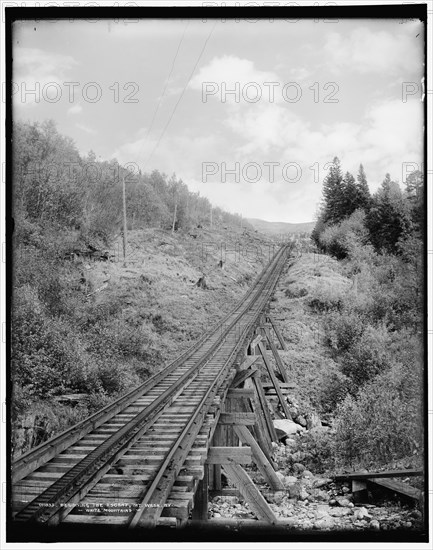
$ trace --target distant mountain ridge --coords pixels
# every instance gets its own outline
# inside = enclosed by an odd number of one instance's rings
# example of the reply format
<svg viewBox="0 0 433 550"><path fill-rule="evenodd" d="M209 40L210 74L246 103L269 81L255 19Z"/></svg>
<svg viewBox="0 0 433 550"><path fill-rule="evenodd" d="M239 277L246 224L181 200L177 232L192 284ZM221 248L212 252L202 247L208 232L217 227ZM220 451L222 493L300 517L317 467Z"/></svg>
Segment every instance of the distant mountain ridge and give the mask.
<svg viewBox="0 0 433 550"><path fill-rule="evenodd" d="M265 234L271 235L274 234L288 234L304 232L311 232L315 226L314 222L297 223L279 222L271 222L259 219L253 218L248 218L247 221L257 230Z"/></svg>

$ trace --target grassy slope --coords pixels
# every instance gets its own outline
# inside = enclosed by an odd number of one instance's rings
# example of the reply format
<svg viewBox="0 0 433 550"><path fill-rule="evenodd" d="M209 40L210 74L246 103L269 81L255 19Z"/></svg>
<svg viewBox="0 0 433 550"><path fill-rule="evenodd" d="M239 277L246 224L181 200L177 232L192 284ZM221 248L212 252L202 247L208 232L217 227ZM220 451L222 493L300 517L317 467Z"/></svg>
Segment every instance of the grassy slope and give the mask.
<svg viewBox="0 0 433 550"><path fill-rule="evenodd" d="M308 304L309 299L319 291L332 288L336 292L347 292L351 290L352 283L341 274L341 269L337 261L325 256L314 254L305 254L296 259L279 282L275 296L276 300L274 314L278 321L283 337L286 341L287 351L279 351L290 375L298 386L295 396L307 411L311 407L320 409L320 399L323 382L331 372L337 372L337 366L329 355L329 351L324 342L324 330L318 315L312 311Z"/></svg>
<svg viewBox="0 0 433 550"><path fill-rule="evenodd" d="M91 368L98 363L106 364L106 376L113 376L113 366L120 370L123 388L121 393L130 389L174 359L229 311L248 289L269 258L270 250L265 244L265 239L254 232L242 231L238 228L218 229L195 229L195 238L188 233L177 233L156 229L137 230L128 232L128 255L124 264L121 241L114 243L111 251L114 256L111 261L65 260L62 264L62 283L65 289L73 289L68 315L62 317L63 324L70 327L68 338L76 338L80 352ZM20 411L13 427L14 454L18 455L35 445L72 425L117 396L117 392L107 394L95 394L89 389L91 400L68 405L59 402L58 397L32 400L21 399ZM205 273L207 289L198 288L195 283ZM99 318L98 323L87 325L89 316ZM225 260L223 270L217 265L221 258ZM237 254L228 253L237 246ZM257 254L257 249L263 251L263 257ZM77 281L81 272L80 286Z"/></svg>

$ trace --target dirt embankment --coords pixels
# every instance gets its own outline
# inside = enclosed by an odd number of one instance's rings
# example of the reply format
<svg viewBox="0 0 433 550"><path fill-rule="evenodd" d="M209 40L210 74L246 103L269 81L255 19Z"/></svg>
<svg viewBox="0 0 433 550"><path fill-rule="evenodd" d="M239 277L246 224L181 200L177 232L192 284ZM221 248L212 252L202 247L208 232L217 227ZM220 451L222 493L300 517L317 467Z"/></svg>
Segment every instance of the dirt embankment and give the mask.
<svg viewBox="0 0 433 550"><path fill-rule="evenodd" d="M406 530L422 530L422 514L418 509L401 505L397 502L377 501L373 503L355 504L350 483L334 482L331 477L333 473L324 469L322 464L315 464L313 443L322 437L332 437L332 419L323 410L323 390L330 375L339 368L331 358L325 340L325 328L315 308L323 296L332 292L335 296L356 291L351 280L344 276L338 262L326 256L311 254L304 254L290 263L278 284L271 307L271 312L278 325L286 344L287 351L278 350L290 378L295 384L286 397L294 423L288 423L291 433L278 444L274 444L274 459L278 468L277 472L286 490L275 493L270 492L263 478L254 466L250 470L250 474L269 503L277 518L284 521L289 529L302 530L373 531L401 529ZM211 502L210 517L223 518L255 519L254 514L243 499L233 496L217 496Z"/></svg>

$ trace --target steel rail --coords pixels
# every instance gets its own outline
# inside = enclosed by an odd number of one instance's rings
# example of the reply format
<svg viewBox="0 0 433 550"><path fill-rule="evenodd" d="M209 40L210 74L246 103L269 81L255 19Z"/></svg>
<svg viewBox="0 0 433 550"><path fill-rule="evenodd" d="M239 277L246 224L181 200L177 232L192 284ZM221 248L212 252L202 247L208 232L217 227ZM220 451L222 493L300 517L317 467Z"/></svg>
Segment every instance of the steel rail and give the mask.
<svg viewBox="0 0 433 550"><path fill-rule="evenodd" d="M162 505L168 496L177 475L182 468L183 462L191 449L204 419L221 384L221 380L226 376L234 358L242 348L249 331L257 320L273 291L278 278L273 276L280 265L281 258L278 258L278 262L270 273L268 283L269 287L264 297L258 296L249 307L249 310L256 305L255 301L259 301L255 315L253 320L246 324L241 337L232 349L230 354L195 410L184 428L171 448L150 485L144 492L138 509L129 522L129 528L142 527L153 528L162 512ZM146 508L150 504L150 508Z"/></svg>
<svg viewBox="0 0 433 550"><path fill-rule="evenodd" d="M80 484L84 481L89 482L95 474L115 457L119 456L121 450L132 445L141 435L160 411L165 408L170 400L189 379L196 376L200 370L221 347L227 335L239 321L253 306L260 296L260 285L265 285L274 279L273 275L287 247L283 247L257 279L254 285L239 303L237 307L233 310L219 323L214 331L205 335L193 347L195 351L191 354L186 352L169 366L178 366L186 361L207 342L211 345L201 358L184 373L176 383L166 390L142 411L67 472L17 514L16 521L27 521L31 519L43 521L48 521L56 515L62 498L70 500L80 489ZM153 387L169 373L165 370L153 378ZM231 316L232 320L220 336L217 331ZM138 391L133 391L123 397L137 396ZM246 324L244 330L250 330L251 322ZM253 294L252 300L247 299ZM235 346L233 353L239 347ZM145 383L146 389L150 384ZM199 408L195 411L198 415Z"/></svg>
<svg viewBox="0 0 433 550"><path fill-rule="evenodd" d="M12 464L11 483L17 482L67 448L89 432L97 428L145 393L151 390L163 379L172 373L180 366L193 356L219 329L234 314L232 309L208 331L202 334L196 342L182 354L166 366L159 372L154 374L142 384L94 413L90 416L18 457ZM236 304L235 309L239 308L257 287L262 276L263 271L256 278L253 284L244 296Z"/></svg>

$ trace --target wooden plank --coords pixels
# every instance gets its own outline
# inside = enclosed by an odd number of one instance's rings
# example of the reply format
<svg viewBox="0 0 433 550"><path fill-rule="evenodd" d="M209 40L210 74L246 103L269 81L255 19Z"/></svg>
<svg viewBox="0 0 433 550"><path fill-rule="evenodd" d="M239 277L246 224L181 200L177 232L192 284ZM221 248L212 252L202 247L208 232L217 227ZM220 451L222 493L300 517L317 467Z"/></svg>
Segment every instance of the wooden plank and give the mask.
<svg viewBox="0 0 433 550"><path fill-rule="evenodd" d="M283 363L280 357L277 349L271 337L269 329L265 326L264 328L265 334L270 345L271 350L273 354L280 373L285 383L289 383L290 381L287 373Z"/></svg>
<svg viewBox="0 0 433 550"><path fill-rule="evenodd" d="M208 476L209 468L207 464L205 464L204 471L204 476L202 480L198 484L194 499L194 506L192 512L192 519L203 520L208 520L208 502L209 498L208 491Z"/></svg>
<svg viewBox="0 0 433 550"><path fill-rule="evenodd" d="M221 413L219 421L220 425L232 425L236 424L245 425L254 425L256 422L256 416L254 413L240 412L234 412L230 413Z"/></svg>
<svg viewBox="0 0 433 550"><path fill-rule="evenodd" d="M217 496L237 496L237 497L241 496L239 490L236 488L224 488L220 490L213 490L209 492L212 497Z"/></svg>
<svg viewBox="0 0 433 550"><path fill-rule="evenodd" d="M210 447L208 451L207 460L207 464L222 464L220 465L236 463L241 464L250 464L252 457L252 452L250 447ZM241 427L246 429L244 426Z"/></svg>
<svg viewBox="0 0 433 550"><path fill-rule="evenodd" d="M277 396L278 398L276 390L272 388L273 389L267 389L266 392L266 396L270 397L273 396ZM291 391L286 388L284 388L280 390L283 396L285 396L289 395L290 392Z"/></svg>
<svg viewBox="0 0 433 550"><path fill-rule="evenodd" d="M281 392L278 381L276 377L272 367L267 356L266 351L262 342L261 341L258 345L261 354L263 358L270 377L278 396L280 404L287 419L292 419L291 415L289 411L287 403L284 398Z"/></svg>
<svg viewBox="0 0 433 550"><path fill-rule="evenodd" d="M226 428L222 427L219 422L215 430L213 440L213 446L222 446L224 442L225 438L225 432ZM221 471L221 465L215 464L213 467L213 484L210 486L216 490L221 490L222 486Z"/></svg>
<svg viewBox="0 0 433 550"><path fill-rule="evenodd" d="M284 490L284 486L276 474L273 468L265 455L247 427L243 426L235 426L234 429L243 443L250 446L252 452L254 457L254 460L258 468L267 482L273 490L280 491Z"/></svg>
<svg viewBox="0 0 433 550"><path fill-rule="evenodd" d="M245 359L241 364L239 370L242 371L247 369L260 359L260 355L250 355L245 358Z"/></svg>
<svg viewBox="0 0 433 550"><path fill-rule="evenodd" d="M279 342L282 348L282 350L287 351L287 348L278 327L275 322L275 320L272 315L268 315L268 318L273 328Z"/></svg>
<svg viewBox="0 0 433 550"><path fill-rule="evenodd" d="M249 389L239 388L234 389L230 388L227 393L227 398L230 399L240 399L238 398L252 399L254 396L254 391Z"/></svg>
<svg viewBox="0 0 433 550"><path fill-rule="evenodd" d="M71 513L63 519L62 523L94 524L99 524L122 525L127 523L127 516L123 515L117 515L113 514L107 515L92 515L88 514L84 515Z"/></svg>
<svg viewBox="0 0 433 550"><path fill-rule="evenodd" d="M264 418L269 436L271 441L278 442L278 438L276 432L271 416L261 381L260 376L255 376L253 380L255 387L257 396L260 404L260 408Z"/></svg>
<svg viewBox="0 0 433 550"><path fill-rule="evenodd" d="M417 469L408 469L406 470L389 470L381 472L365 472L367 471L346 473L333 476L335 480L339 481L340 480L364 479L375 478L405 477L422 476L423 474L423 470Z"/></svg>
<svg viewBox="0 0 433 550"><path fill-rule="evenodd" d="M258 367L254 367L256 368L251 368L244 370L238 372L232 384L232 388L235 388L241 385L247 378L251 377L254 373L258 371Z"/></svg>
<svg viewBox="0 0 433 550"><path fill-rule="evenodd" d="M277 518L268 504L256 486L251 478L240 465L236 464L229 465L226 463L223 467L224 472L230 480L239 490L243 497L248 503L251 509L256 515L260 519L272 524L277 523Z"/></svg>
<svg viewBox="0 0 433 550"><path fill-rule="evenodd" d="M279 385L281 389L281 390L286 389L293 389L297 387L297 384L293 382L287 382L289 383L284 382L280 382ZM272 383L261 383L266 392L268 389L272 389L274 387Z"/></svg>
<svg viewBox="0 0 433 550"><path fill-rule="evenodd" d="M400 481L381 478L368 478L367 482L394 492L416 501L421 500L422 496L422 491Z"/></svg>
<svg viewBox="0 0 433 550"><path fill-rule="evenodd" d="M245 382L245 386L248 387L254 388L255 392L255 396L253 400L250 401L250 407L255 414L257 419L257 421L255 425L251 427L252 432L257 442L269 460L271 460L272 450L272 442L267 427L265 419L255 387L254 379L259 378L259 372L254 377L249 379Z"/></svg>
<svg viewBox="0 0 433 550"><path fill-rule="evenodd" d="M258 334L253 340L250 344L251 349L253 349L261 342L263 337L262 336L261 334Z"/></svg>

